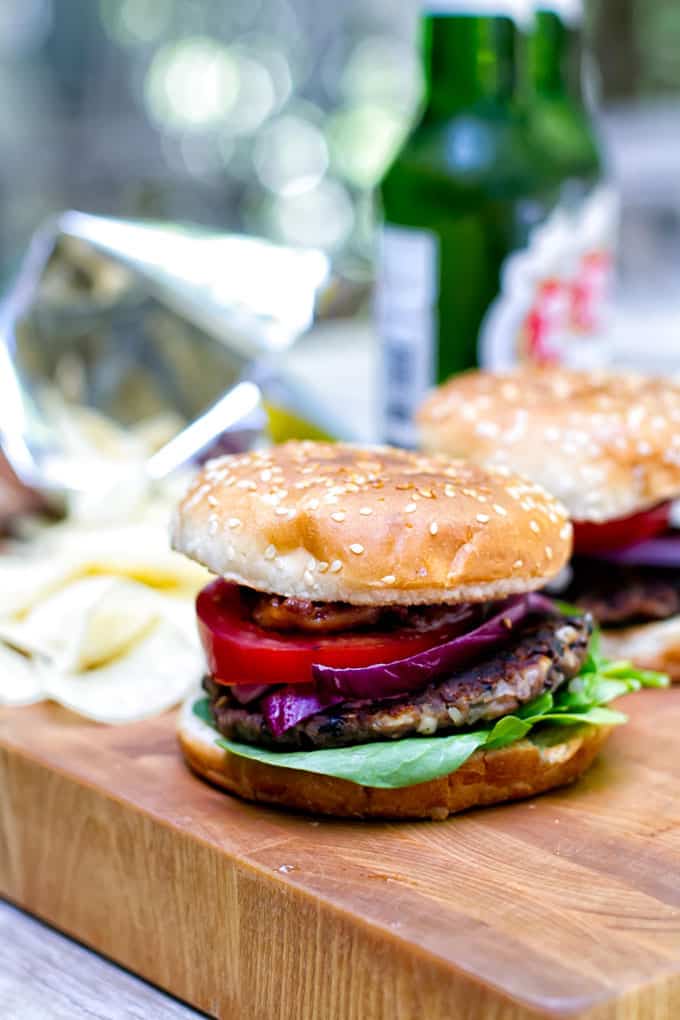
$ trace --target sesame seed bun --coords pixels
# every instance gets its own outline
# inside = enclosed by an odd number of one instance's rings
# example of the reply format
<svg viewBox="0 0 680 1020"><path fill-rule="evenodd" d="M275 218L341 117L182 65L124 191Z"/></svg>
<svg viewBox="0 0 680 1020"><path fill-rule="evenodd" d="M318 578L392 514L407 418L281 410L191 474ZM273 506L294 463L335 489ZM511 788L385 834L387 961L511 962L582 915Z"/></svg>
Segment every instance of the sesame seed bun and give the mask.
<svg viewBox="0 0 680 1020"><path fill-rule="evenodd" d="M565 504L573 520L601 522L635 513L680 495L680 385L669 380L611 371L586 372L526 366L504 374L470 371L452 379L429 396L417 416L423 448L454 456L463 454L479 463L508 466L540 482Z"/></svg>
<svg viewBox="0 0 680 1020"><path fill-rule="evenodd" d="M585 726L545 730L541 736L534 734L503 749L476 752L456 771L442 778L400 789L370 788L342 779L266 764L232 754L215 743L216 734L192 712L194 696L184 704L178 724L178 737L185 759L193 771L213 783L245 799L309 813L345 817L443 820L450 815L470 808L526 798L575 781L590 766L610 732L608 727Z"/></svg>
<svg viewBox="0 0 680 1020"><path fill-rule="evenodd" d="M231 581L267 592L319 601L385 605L406 605L488 600L537 589L559 572L570 556L572 534L565 509L537 485L502 468L483 469L474 465L392 449L294 441L263 452L226 456L207 464L178 508L172 528L173 547Z"/></svg>

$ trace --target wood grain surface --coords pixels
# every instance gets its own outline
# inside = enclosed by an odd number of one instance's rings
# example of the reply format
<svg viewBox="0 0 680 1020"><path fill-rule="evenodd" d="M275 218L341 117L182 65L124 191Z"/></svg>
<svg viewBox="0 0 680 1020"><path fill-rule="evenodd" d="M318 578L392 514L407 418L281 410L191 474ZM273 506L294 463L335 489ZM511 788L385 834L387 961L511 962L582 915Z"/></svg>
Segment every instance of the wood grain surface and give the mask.
<svg viewBox="0 0 680 1020"><path fill-rule="evenodd" d="M246 804L223 794L187 773L175 746L172 716L121 728L103 728L47 704L0 712L0 892L146 978L213 1015L246 1020L521 1020L532 1017L577 1017L592 1020L676 1020L680 1015L680 770L680 689L631 695L624 704L631 717L584 780L572 788L531 801L467 814L442 823L388 824L316 821Z"/></svg>
<svg viewBox="0 0 680 1020"><path fill-rule="evenodd" d="M5 902L0 901L0 1015L3 1020L149 1020L200 1020L201 1014L152 987L134 976Z"/></svg>

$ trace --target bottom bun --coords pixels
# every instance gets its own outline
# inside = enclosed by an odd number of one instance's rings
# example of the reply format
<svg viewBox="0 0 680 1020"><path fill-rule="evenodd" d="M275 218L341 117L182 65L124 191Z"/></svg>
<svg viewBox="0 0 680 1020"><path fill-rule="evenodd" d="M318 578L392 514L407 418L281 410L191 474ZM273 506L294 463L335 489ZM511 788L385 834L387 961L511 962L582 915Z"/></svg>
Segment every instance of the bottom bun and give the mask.
<svg viewBox="0 0 680 1020"><path fill-rule="evenodd" d="M526 798L573 782L590 766L610 731L609 727L550 728L501 749L475 752L464 765L449 775L411 787L392 789L366 787L343 779L266 764L228 752L215 743L215 732L192 713L192 697L185 705L180 717L178 736L186 760L192 770L208 780L243 798L303 812L339 817L442 820L453 814L473 807Z"/></svg>
<svg viewBox="0 0 680 1020"><path fill-rule="evenodd" d="M633 662L638 668L654 670L665 673L675 682L680 682L680 616L675 616L663 621L638 625L621 629L602 631L602 654L611 659L623 659Z"/></svg>

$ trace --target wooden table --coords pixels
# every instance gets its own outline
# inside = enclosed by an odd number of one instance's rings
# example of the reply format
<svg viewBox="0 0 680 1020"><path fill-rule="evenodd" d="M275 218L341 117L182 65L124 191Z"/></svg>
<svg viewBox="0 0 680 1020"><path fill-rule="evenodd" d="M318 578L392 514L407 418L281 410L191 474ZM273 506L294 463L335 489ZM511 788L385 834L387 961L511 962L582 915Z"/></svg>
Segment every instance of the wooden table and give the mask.
<svg viewBox="0 0 680 1020"><path fill-rule="evenodd" d="M196 1020L203 1015L182 1004L126 971L47 926L4 901L0 901L0 1015L3 1020L149 1020Z"/></svg>

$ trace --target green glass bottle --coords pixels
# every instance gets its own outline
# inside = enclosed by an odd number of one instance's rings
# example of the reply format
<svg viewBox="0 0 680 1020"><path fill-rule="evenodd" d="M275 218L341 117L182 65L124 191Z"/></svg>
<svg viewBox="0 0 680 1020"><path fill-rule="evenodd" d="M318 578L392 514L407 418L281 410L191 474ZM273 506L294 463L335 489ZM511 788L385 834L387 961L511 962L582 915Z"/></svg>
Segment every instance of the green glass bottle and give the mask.
<svg viewBox="0 0 680 1020"><path fill-rule="evenodd" d="M573 263L580 260L582 233L587 217L577 218L585 197L600 179L599 156L584 115L579 133L568 121L577 119L572 109L535 118L531 106L552 89L553 62L560 63L559 80L563 84L561 46L568 47L569 37L533 32L527 0L425 0L422 18L425 94L421 116L382 180L379 197L381 209L375 317L380 341L380 432L384 441L411 446L416 440L412 417L429 386L470 367L507 368L521 360L593 362L593 345L572 343ZM556 152L544 125L561 118L560 151ZM579 145L563 140L562 133L579 134ZM589 300L581 300L585 322Z"/></svg>
<svg viewBox="0 0 680 1020"><path fill-rule="evenodd" d="M603 159L593 120L583 96L584 67L581 18L582 14L580 0L536 0L536 9L527 42L527 71L528 107L533 140L558 178L569 190L583 194L601 181L603 174Z"/></svg>
<svg viewBox="0 0 680 1020"><path fill-rule="evenodd" d="M376 318L380 343L381 433L384 440L401 445L414 444L413 413L429 387L450 375L480 363L479 334L482 321L499 290L501 271L508 254L523 244L532 227L554 200L532 153L525 111L517 101L516 84L518 25L515 17L517 4L507 0L431 0L421 18L425 72L425 96L421 117L382 180L379 196L383 218L379 242Z"/></svg>

